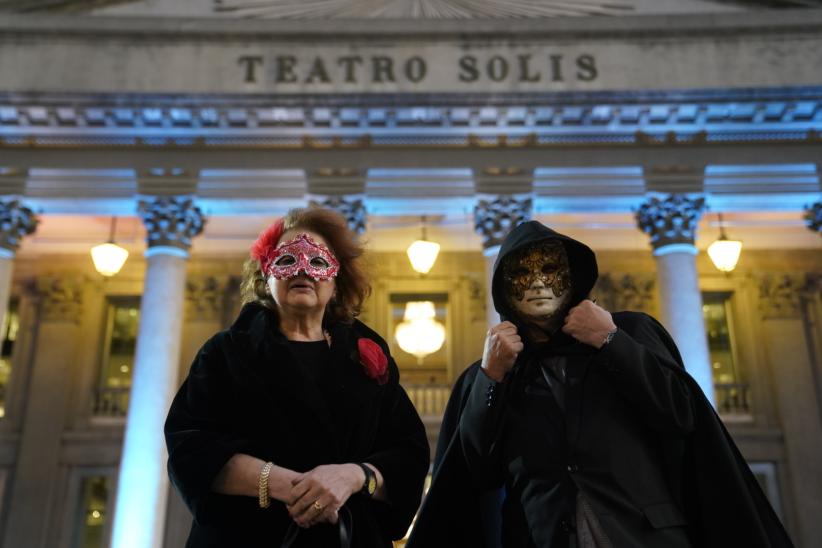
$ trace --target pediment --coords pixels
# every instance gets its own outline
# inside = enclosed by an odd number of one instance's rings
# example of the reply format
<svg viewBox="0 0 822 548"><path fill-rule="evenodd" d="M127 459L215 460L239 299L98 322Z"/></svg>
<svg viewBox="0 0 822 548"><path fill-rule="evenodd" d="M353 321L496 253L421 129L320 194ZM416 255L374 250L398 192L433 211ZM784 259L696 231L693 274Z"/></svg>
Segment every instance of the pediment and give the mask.
<svg viewBox="0 0 822 548"><path fill-rule="evenodd" d="M291 19L522 19L592 16L657 15L670 15L694 13L717 13L781 7L822 6L822 0L534 0L161 0L0 0L0 11L23 13L65 13L114 16Z"/></svg>

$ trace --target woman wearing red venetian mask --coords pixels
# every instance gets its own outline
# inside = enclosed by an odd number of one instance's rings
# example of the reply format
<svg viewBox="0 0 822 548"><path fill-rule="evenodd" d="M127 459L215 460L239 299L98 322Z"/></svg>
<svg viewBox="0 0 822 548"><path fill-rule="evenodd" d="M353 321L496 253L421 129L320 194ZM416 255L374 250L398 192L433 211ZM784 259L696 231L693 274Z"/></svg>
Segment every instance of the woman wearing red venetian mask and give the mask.
<svg viewBox="0 0 822 548"><path fill-rule="evenodd" d="M252 247L242 286L245 305L233 327L214 336L203 346L173 403L166 424L170 478L195 516L187 547L385 547L404 535L418 506L430 455L423 425L398 380L398 371L382 338L354 318L370 289L359 260L363 252L341 216L328 210L313 208L293 211L264 231Z"/></svg>

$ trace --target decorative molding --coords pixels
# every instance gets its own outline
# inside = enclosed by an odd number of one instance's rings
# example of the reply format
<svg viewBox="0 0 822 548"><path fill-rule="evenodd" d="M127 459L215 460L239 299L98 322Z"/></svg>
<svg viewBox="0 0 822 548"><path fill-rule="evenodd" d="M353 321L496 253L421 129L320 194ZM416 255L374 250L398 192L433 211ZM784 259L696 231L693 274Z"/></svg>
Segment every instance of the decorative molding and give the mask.
<svg viewBox="0 0 822 548"><path fill-rule="evenodd" d="M693 245L695 241L695 233L699 219L705 208L705 197L690 198L682 194L672 194L662 199L652 196L636 210L635 217L639 228L650 236L652 246L654 250L673 244L688 244Z"/></svg>
<svg viewBox="0 0 822 548"><path fill-rule="evenodd" d="M153 168L145 170L140 170L137 176L137 190L138 194L149 196L184 196L196 193L199 177L199 173L195 170L190 170L179 168Z"/></svg>
<svg viewBox="0 0 822 548"><path fill-rule="evenodd" d="M605 273L600 276L592 292L601 306L610 312L623 311L638 311L653 314L655 310L655 304L654 293L656 282L655 276L651 274L617 274Z"/></svg>
<svg viewBox="0 0 822 548"><path fill-rule="evenodd" d="M806 207L804 217L803 217L806 222L808 229L818 234L822 235L822 200Z"/></svg>
<svg viewBox="0 0 822 548"><path fill-rule="evenodd" d="M138 211L147 229L147 243L149 248L160 246L168 246L177 248L187 251L191 245L191 239L201 233L205 222L205 218L200 208L195 206L192 198L172 197L155 197L151 199L140 199L138 203Z"/></svg>
<svg viewBox="0 0 822 548"><path fill-rule="evenodd" d="M0 200L0 248L13 253L17 250L23 237L34 233L40 220L32 210L25 206L18 200Z"/></svg>
<svg viewBox="0 0 822 548"><path fill-rule="evenodd" d="M791 274L766 274L758 277L759 295L759 307L764 319L787 318L796 318L802 315L802 300L822 291L822 275L815 273Z"/></svg>
<svg viewBox="0 0 822 548"><path fill-rule="evenodd" d="M484 249L500 245L507 234L516 226L531 219L533 204L532 198L519 198L512 196L500 196L492 200L480 199L474 207L474 219L475 231L482 236Z"/></svg>
<svg viewBox="0 0 822 548"><path fill-rule="evenodd" d="M544 106L545 100L537 97L525 104L521 97L488 99L466 96L460 103L444 105L430 104L391 105L379 98L369 101L375 106L365 107L341 99L329 100L330 106L307 106L297 98L281 98L278 106L259 105L259 101L239 97L230 104L191 104L159 98L131 105L125 97L113 102L100 102L99 98L43 99L0 94L0 125L6 144L75 145L165 146L224 145L283 141L283 145L339 147L345 142L335 143L334 138L369 137L376 144L401 144L430 143L469 146L508 146L524 139L529 146L566 144L705 145L735 142L820 142L817 117L822 107L822 91L811 97L732 101L728 98L698 99L684 103L637 102L636 97L612 97L603 105L595 97L586 102L577 96L552 100L553 106ZM511 139L512 143L487 141L498 136Z"/></svg>
<svg viewBox="0 0 822 548"><path fill-rule="evenodd" d="M508 166L502 167L496 166L494 167L488 167L478 171L474 170L474 188L476 193L483 194L503 194L522 195L531 193L534 189L534 177L533 170L527 170L517 166Z"/></svg>
<svg viewBox="0 0 822 548"><path fill-rule="evenodd" d="M341 196L330 196L321 201L310 200L310 205L326 208L334 211L342 215L346 220L349 229L358 235L362 235L366 230L367 211L362 199L352 199Z"/></svg>
<svg viewBox="0 0 822 548"><path fill-rule="evenodd" d="M212 276L188 277L186 282L185 317L188 322L221 322L225 316L224 312L227 304L229 288L234 288L229 279Z"/></svg>
<svg viewBox="0 0 822 548"><path fill-rule="evenodd" d="M41 322L68 322L79 324L81 320L83 311L82 294L84 282L81 278L61 277L37 277L35 283L35 291L40 298L41 308Z"/></svg>
<svg viewBox="0 0 822 548"><path fill-rule="evenodd" d="M474 323L487 323L486 302L486 295L485 280L476 278L471 276L461 276L462 282L466 289L466 294L468 301L469 322Z"/></svg>

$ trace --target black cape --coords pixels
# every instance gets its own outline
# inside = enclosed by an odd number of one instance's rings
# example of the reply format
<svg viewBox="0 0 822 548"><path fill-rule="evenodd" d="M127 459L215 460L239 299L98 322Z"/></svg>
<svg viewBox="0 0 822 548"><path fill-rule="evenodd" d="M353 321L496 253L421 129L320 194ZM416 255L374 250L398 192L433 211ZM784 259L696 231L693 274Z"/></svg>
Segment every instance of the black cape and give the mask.
<svg viewBox="0 0 822 548"><path fill-rule="evenodd" d="M346 504L353 518L352 548L391 547L391 539L403 538L418 507L429 462L429 449L423 424L399 382L399 373L383 339L359 321L331 326L331 366L321 388L309 380L296 362L271 312L260 305L246 304L233 326L208 340L199 352L173 402L164 428L169 455L168 468L171 480L195 517L187 548L278 547L291 521L283 504L274 500L268 509L260 509L256 498L221 495L211 492L210 485L227 460L235 453L245 453L297 471L306 471L323 463L370 462L381 471L392 503L388 504L354 494ZM358 340L365 337L377 343L389 359L389 381L382 386L366 375L359 360ZM332 526L320 525L301 531L296 546L334 546Z"/></svg>
<svg viewBox="0 0 822 548"><path fill-rule="evenodd" d="M708 548L734 546L757 548L781 548L794 546L745 461L721 421L695 381L686 372L676 345L662 326L647 315L634 313L614 313L614 320L618 327L629 332L641 325L644 332L649 333L657 352L663 352L672 358L666 366L685 382L693 396L693 431L685 438L672 438L663 442L663 453L670 484L682 490L677 498L682 501L684 514L691 526L696 546ZM501 509L505 494L505 489L485 490L469 470L460 437L460 420L481 365L476 361L457 380L445 411L437 447L432 483L414 526L407 548L444 548L477 547L496 548L501 545ZM574 281L573 303L586 297L596 280L597 272L595 257L591 249L534 221L518 226L504 242L496 263L492 286L495 305L503 319L513 317L505 305L499 280L501 260L516 249L540 240L549 239L562 242L568 254ZM595 354L591 366L597 367Z"/></svg>

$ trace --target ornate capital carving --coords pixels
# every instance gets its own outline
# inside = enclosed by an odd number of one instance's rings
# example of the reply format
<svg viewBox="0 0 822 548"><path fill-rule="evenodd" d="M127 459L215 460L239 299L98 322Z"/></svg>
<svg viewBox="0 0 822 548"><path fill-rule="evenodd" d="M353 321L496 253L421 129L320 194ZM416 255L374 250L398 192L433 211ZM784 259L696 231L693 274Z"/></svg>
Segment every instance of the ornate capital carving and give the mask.
<svg viewBox="0 0 822 548"><path fill-rule="evenodd" d="M193 322L222 322L228 298L228 292L229 281L215 276L203 276L186 279L186 320Z"/></svg>
<svg viewBox="0 0 822 548"><path fill-rule="evenodd" d="M598 301L606 310L613 311L629 310L645 312L650 314L654 313L654 291L656 280L653 275L639 274L625 274L621 276L607 273L600 276L593 291Z"/></svg>
<svg viewBox="0 0 822 548"><path fill-rule="evenodd" d="M694 244L697 225L699 219L705 207L705 201L704 197L690 198L682 194L672 194L663 199L652 197L640 206L635 215L639 228L644 232L650 235L653 250L672 244Z"/></svg>
<svg viewBox="0 0 822 548"><path fill-rule="evenodd" d="M808 227L808 229L818 234L822 235L822 201L819 201L810 206L806 206L805 211L804 218Z"/></svg>
<svg viewBox="0 0 822 548"><path fill-rule="evenodd" d="M759 291L759 305L763 318L793 318L800 317L802 313L802 300L822 290L822 277L817 272L807 274L767 274L760 277L758 281Z"/></svg>
<svg viewBox="0 0 822 548"><path fill-rule="evenodd" d="M205 218L200 208L196 206L191 198L175 197L156 197L152 199L141 199L138 206L138 210L147 230L147 241L149 248L157 246L171 246L186 250L190 247L192 238L202 232L205 222Z"/></svg>
<svg viewBox="0 0 822 548"><path fill-rule="evenodd" d="M474 215L475 231L483 237L483 248L487 249L501 244L506 235L515 227L531 218L532 208L532 198L518 198L511 196L500 196L492 200L479 199L474 209Z"/></svg>
<svg viewBox="0 0 822 548"><path fill-rule="evenodd" d="M341 196L330 196L321 201L310 200L310 205L317 206L333 210L340 214L346 219L348 228L360 236L366 229L367 211L362 199L351 199Z"/></svg>
<svg viewBox="0 0 822 548"><path fill-rule="evenodd" d="M40 298L41 304L41 322L69 322L79 324L82 316L82 300L83 280L78 278L50 277L37 277L35 284L35 289Z"/></svg>
<svg viewBox="0 0 822 548"><path fill-rule="evenodd" d="M0 200L0 248L4 249L11 252L15 252L19 246L21 241L24 236L34 233L39 222L39 220L32 210L24 206L17 200L10 200L6 201Z"/></svg>

